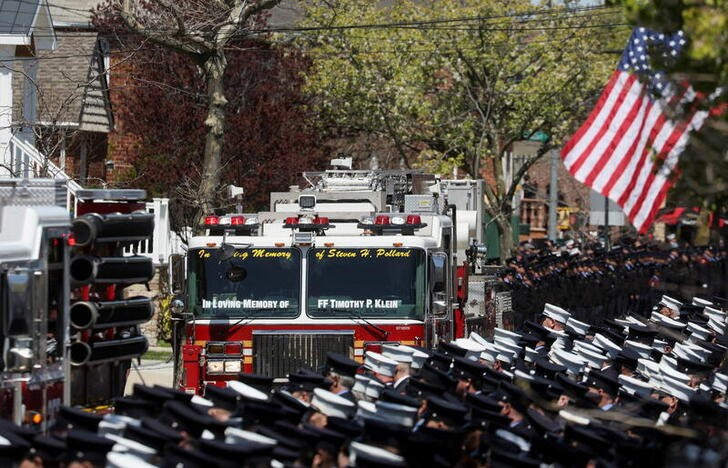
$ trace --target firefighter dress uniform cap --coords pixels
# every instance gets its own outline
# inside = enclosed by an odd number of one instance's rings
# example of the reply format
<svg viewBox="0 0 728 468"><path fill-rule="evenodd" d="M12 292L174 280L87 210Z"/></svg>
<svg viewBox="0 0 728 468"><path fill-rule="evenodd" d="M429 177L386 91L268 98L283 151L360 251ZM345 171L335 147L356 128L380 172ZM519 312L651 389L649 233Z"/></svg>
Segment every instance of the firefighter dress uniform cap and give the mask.
<svg viewBox="0 0 728 468"><path fill-rule="evenodd" d="M405 345L401 345L398 347L402 350L406 350L410 352L412 359L411 368L416 370L421 368L427 360L429 358L429 354L417 348Z"/></svg>
<svg viewBox="0 0 728 468"><path fill-rule="evenodd" d="M152 387L148 387L137 383L133 385L133 396L153 403L160 410L165 402L174 398L169 392L164 391L160 388Z"/></svg>
<svg viewBox="0 0 728 468"><path fill-rule="evenodd" d="M352 417L356 409L356 405L351 401L326 390L317 387L313 392L313 397L311 403L311 405L319 411L327 416L346 418Z"/></svg>
<svg viewBox="0 0 728 468"><path fill-rule="evenodd" d="M715 304L709 300L703 298L697 297L693 297L692 300L692 305L694 305L704 307L711 307Z"/></svg>
<svg viewBox="0 0 728 468"><path fill-rule="evenodd" d="M253 443L273 446L277 444L276 439L254 432L241 429L234 427L227 427L224 432L225 439L225 443L229 444L244 443L252 442Z"/></svg>
<svg viewBox="0 0 728 468"><path fill-rule="evenodd" d="M9 431L18 436L30 442L39 434L39 431L31 427L19 426L8 420L0 417L0 431Z"/></svg>
<svg viewBox="0 0 728 468"><path fill-rule="evenodd" d="M587 361L579 355L557 348L552 348L548 355L552 362L566 367L568 373L576 376L580 375L587 364Z"/></svg>
<svg viewBox="0 0 728 468"><path fill-rule="evenodd" d="M413 361L412 356L412 352L408 349L395 345L387 344L382 345L382 355L397 362L397 363L410 364L410 366Z"/></svg>
<svg viewBox="0 0 728 468"><path fill-rule="evenodd" d="M125 429L127 425L139 425L142 423L138 420L127 416L110 413L103 416L103 420L99 424L97 432L98 435L112 434L121 435Z"/></svg>
<svg viewBox="0 0 728 468"><path fill-rule="evenodd" d="M648 381L644 381L636 378L625 375L619 375L617 378L621 390L632 396L638 396L642 398L649 398L654 388L652 384Z"/></svg>
<svg viewBox="0 0 728 468"><path fill-rule="evenodd" d="M352 467L385 467L389 466L396 467L402 467L406 466L404 458L389 451L378 447L358 442L352 442L349 447L349 462Z"/></svg>
<svg viewBox="0 0 728 468"><path fill-rule="evenodd" d="M37 435L32 442L32 453L47 462L53 462L58 463L62 461L66 458L66 446L63 440L53 436Z"/></svg>
<svg viewBox="0 0 728 468"><path fill-rule="evenodd" d="M190 449L177 445L168 444L165 450L165 454L162 466L167 467L202 468L218 468L220 465L219 459L213 456L196 449Z"/></svg>
<svg viewBox="0 0 728 468"><path fill-rule="evenodd" d="M157 407L153 402L143 399L131 396L114 399L114 410L116 414L125 415L137 419L154 412Z"/></svg>
<svg viewBox="0 0 728 468"><path fill-rule="evenodd" d="M667 308L677 313L682 305L682 302L678 301L678 300L666 295L663 295L658 304L659 305Z"/></svg>
<svg viewBox="0 0 728 468"><path fill-rule="evenodd" d="M376 409L376 413L381 416L385 420L406 427L412 427L415 421L418 409L419 408L390 402L380 401L375 402Z"/></svg>
<svg viewBox="0 0 728 468"><path fill-rule="evenodd" d="M164 406L164 414L173 421L172 427L176 429L183 430L195 437L200 437L205 430L221 429L222 423L221 423L207 414L203 414L180 402L176 401L168 401Z"/></svg>
<svg viewBox="0 0 728 468"><path fill-rule="evenodd" d="M365 396L372 400L376 400L379 398L380 394L386 387L382 382L375 378L370 378L367 382L367 386L365 390Z"/></svg>
<svg viewBox="0 0 728 468"><path fill-rule="evenodd" d="M330 352L326 356L326 361L325 365L328 372L333 372L341 375L354 377L361 366L361 364L341 354Z"/></svg>
<svg viewBox="0 0 728 468"><path fill-rule="evenodd" d="M485 366L475 361L465 358L455 357L452 371L452 375L458 379L463 380L472 380L477 381L481 380L485 372Z"/></svg>
<svg viewBox="0 0 728 468"><path fill-rule="evenodd" d="M239 399L239 394L230 388L224 387L218 387L209 383L205 388L205 398L212 402L213 406L233 412L237 407Z"/></svg>
<svg viewBox="0 0 728 468"><path fill-rule="evenodd" d="M227 387L231 389L238 393L243 400L254 401L267 401L270 395L259 390L254 387L239 381L228 381Z"/></svg>
<svg viewBox="0 0 728 468"><path fill-rule="evenodd" d="M150 461L157 453L157 450L144 443L113 434L106 434L105 437L115 442L115 444L112 449L112 452L127 453L146 461Z"/></svg>
<svg viewBox="0 0 728 468"><path fill-rule="evenodd" d="M69 429L82 429L94 433L97 431L99 424L103 418L96 414L76 408L65 406L61 406L59 409L59 422Z"/></svg>
<svg viewBox="0 0 728 468"><path fill-rule="evenodd" d="M459 426L464 426L468 409L465 405L454 401L449 401L443 398L435 396L432 396L427 399L427 409L428 419L432 420L441 421L452 426L461 427Z"/></svg>
<svg viewBox="0 0 728 468"><path fill-rule="evenodd" d="M567 321L572 316L569 312L562 308L552 304L546 303L543 310L542 315L560 323L565 326Z"/></svg>
<svg viewBox="0 0 728 468"><path fill-rule="evenodd" d="M589 332L590 326L588 323L582 322L573 318L574 317L569 317L566 322L565 326L566 330L576 335L583 337Z"/></svg>
<svg viewBox="0 0 728 468"><path fill-rule="evenodd" d="M350 439L354 439L361 435L364 428L362 424L355 420L333 417L328 417L326 428L345 435Z"/></svg>
<svg viewBox="0 0 728 468"><path fill-rule="evenodd" d="M451 357L458 356L465 357L469 351L453 343L448 342L444 341L440 341L438 345L438 351L439 351Z"/></svg>
<svg viewBox="0 0 728 468"><path fill-rule="evenodd" d="M67 462L78 461L88 461L98 464L103 464L106 460L107 453L111 451L116 442L109 439L84 430L72 429L67 433L65 441L67 449Z"/></svg>
<svg viewBox="0 0 728 468"><path fill-rule="evenodd" d="M331 385L331 381L327 379L322 375L306 369L302 369L302 368L288 374L288 379L289 383L287 387L290 392L297 391L304 391L311 392L315 388L321 388L328 389Z"/></svg>
<svg viewBox="0 0 728 468"><path fill-rule="evenodd" d="M142 458L130 453L120 452L111 452L107 454L105 468L153 468L158 465L150 464Z"/></svg>
<svg viewBox="0 0 728 468"><path fill-rule="evenodd" d="M26 440L13 431L6 427L3 427L0 431L0 464L3 466L15 466L16 463L21 461L29 452L31 449L31 443Z"/></svg>
<svg viewBox="0 0 728 468"><path fill-rule="evenodd" d="M242 465L253 465L266 461L270 462L272 455L274 445L262 444L251 442L244 442L238 441L233 444L228 443L217 440L211 440L203 439L199 441L200 451L217 459L218 466L223 467L238 467Z"/></svg>
<svg viewBox="0 0 728 468"><path fill-rule="evenodd" d="M124 432L124 437L128 439L136 441L155 449L159 452L163 451L166 444L169 443L178 444L182 439L182 435L154 420L159 425L155 425L156 430L151 429L143 425L138 427L136 426L127 426Z"/></svg>
<svg viewBox="0 0 728 468"><path fill-rule="evenodd" d="M367 351L365 355L365 360L364 367L372 372L389 377L394 377L397 364L397 362L379 353L371 351Z"/></svg>
<svg viewBox="0 0 728 468"><path fill-rule="evenodd" d="M242 373L237 375L237 380L258 390L266 394L272 392L274 378L259 374L247 373Z"/></svg>
<svg viewBox="0 0 728 468"><path fill-rule="evenodd" d="M395 390L391 388L387 388L380 392L379 401L383 402L387 402L408 406L415 408L419 408L420 404L419 400L410 396L404 395L399 393Z"/></svg>

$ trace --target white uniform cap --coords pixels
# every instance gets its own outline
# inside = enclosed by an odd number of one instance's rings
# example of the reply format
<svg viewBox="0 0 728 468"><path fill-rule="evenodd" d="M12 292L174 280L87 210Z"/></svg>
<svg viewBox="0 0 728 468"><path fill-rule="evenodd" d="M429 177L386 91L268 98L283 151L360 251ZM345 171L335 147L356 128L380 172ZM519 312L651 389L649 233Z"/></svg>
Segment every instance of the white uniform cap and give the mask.
<svg viewBox="0 0 728 468"><path fill-rule="evenodd" d="M693 297L692 301L692 305L704 307L708 306L712 306L715 305L711 301L701 298L697 297Z"/></svg>
<svg viewBox="0 0 728 468"><path fill-rule="evenodd" d="M552 348L548 355L552 362L566 367L568 372L577 376L582 373L587 361L580 356L562 349Z"/></svg>
<svg viewBox="0 0 728 468"><path fill-rule="evenodd" d="M141 421L128 416L110 413L103 416L103 420L99 422L97 433L99 435L111 434L122 435L127 425L137 426L141 426Z"/></svg>
<svg viewBox="0 0 728 468"><path fill-rule="evenodd" d="M573 342L573 351L575 352L580 349L584 349L592 352L596 354L604 354L604 351L600 348L586 341L581 340L577 340Z"/></svg>
<svg viewBox="0 0 728 468"><path fill-rule="evenodd" d="M653 385L648 382L624 375L619 375L618 380L620 387L625 391L631 395L637 395L644 398L649 397L653 390Z"/></svg>
<svg viewBox="0 0 728 468"><path fill-rule="evenodd" d="M499 338L511 341L515 343L523 336L521 334L500 328L494 328L494 339Z"/></svg>
<svg viewBox="0 0 728 468"><path fill-rule="evenodd" d="M224 432L225 438L225 443L232 444L243 442L252 442L265 445L273 446L278 443L275 439L261 435L257 433L233 427L227 427Z"/></svg>
<svg viewBox="0 0 728 468"><path fill-rule="evenodd" d="M411 367L414 369L420 369L425 363L430 356L426 353L420 350L409 346L404 345L400 345L399 348L408 350L411 354L412 360Z"/></svg>
<svg viewBox="0 0 728 468"><path fill-rule="evenodd" d="M691 361L696 361L703 362L706 358L709 353L701 348L697 349L688 345L680 343L675 343L673 350L673 354L678 357Z"/></svg>
<svg viewBox="0 0 728 468"><path fill-rule="evenodd" d="M706 340L711 333L711 331L693 322L688 322L687 326L687 330L691 332L691 337L695 337L701 340Z"/></svg>
<svg viewBox="0 0 728 468"><path fill-rule="evenodd" d="M586 348L579 348L574 350L574 352L587 361L588 366L597 369L601 369L604 363L608 360L607 356L594 352Z"/></svg>
<svg viewBox="0 0 728 468"><path fill-rule="evenodd" d="M496 359L499 353L496 349L492 348L493 349L487 349L480 353L479 359L483 360L489 363L494 363L498 359Z"/></svg>
<svg viewBox="0 0 728 468"><path fill-rule="evenodd" d="M363 395L365 394L368 381L369 381L369 377L364 375L358 374L355 377L355 382L351 390L353 393L357 393Z"/></svg>
<svg viewBox="0 0 728 468"><path fill-rule="evenodd" d="M728 392L728 375L723 374L719 373L715 373L714 378L712 384L712 388L720 393L724 393Z"/></svg>
<svg viewBox="0 0 728 468"><path fill-rule="evenodd" d="M517 353L510 349L504 346L498 345L500 344L495 344L494 346L497 352L495 359L506 363L510 364L515 357L516 357Z"/></svg>
<svg viewBox="0 0 728 468"><path fill-rule="evenodd" d="M651 354L653 350L652 346L638 342L630 340L625 340L623 348L626 349L630 349L637 353L641 358L650 359Z"/></svg>
<svg viewBox="0 0 728 468"><path fill-rule="evenodd" d="M582 336L586 335L590 327L589 323L582 322L571 317L566 320L565 328L575 334Z"/></svg>
<svg viewBox="0 0 728 468"><path fill-rule="evenodd" d="M387 344L382 346L382 355L397 362L398 363L411 364L413 360L412 357L412 353L407 349L397 345Z"/></svg>
<svg viewBox="0 0 728 468"><path fill-rule="evenodd" d="M538 351L527 346L524 349L525 354L524 355L524 359L526 362L530 362L532 363L536 361L539 357L540 355Z"/></svg>
<svg viewBox="0 0 728 468"><path fill-rule="evenodd" d="M451 342L461 348L466 350L470 354L478 354L485 350L485 346L475 341L468 338L459 338Z"/></svg>
<svg viewBox="0 0 728 468"><path fill-rule="evenodd" d="M209 408L214 406L214 403L210 400L205 398L198 395L193 395L190 401L192 404Z"/></svg>
<svg viewBox="0 0 728 468"><path fill-rule="evenodd" d="M351 442L349 446L349 462L351 466L357 466L357 459L360 455L363 459L365 455L368 459L379 460L383 464L389 465L401 463L404 467L404 458L389 451L378 447L357 442Z"/></svg>
<svg viewBox="0 0 728 468"><path fill-rule="evenodd" d="M253 387L242 382L232 380L227 382L227 387L235 391L244 397L248 399L267 401L269 397L268 395Z"/></svg>
<svg viewBox="0 0 728 468"><path fill-rule="evenodd" d="M477 333L471 331L469 337L472 340L483 345L484 345L489 342L487 340Z"/></svg>
<svg viewBox="0 0 728 468"><path fill-rule="evenodd" d="M664 325L668 327L675 328L684 328L686 325L686 323L673 319L654 310L651 314L650 321L659 324Z"/></svg>
<svg viewBox="0 0 728 468"><path fill-rule="evenodd" d="M683 304L681 302L667 295L663 295L659 303L659 304L672 310L678 313L680 308Z"/></svg>
<svg viewBox="0 0 728 468"><path fill-rule="evenodd" d="M381 419L377 412L375 403L363 400L357 401L356 419L373 419L377 420Z"/></svg>
<svg viewBox="0 0 728 468"><path fill-rule="evenodd" d="M377 401L376 406L377 414L387 421L406 427L412 427L415 421L418 408L389 402Z"/></svg>
<svg viewBox="0 0 728 468"><path fill-rule="evenodd" d="M663 375L662 381L659 387L661 390L675 397L684 402L689 402L690 398L695 394L696 390L688 385L672 378L668 375Z"/></svg>
<svg viewBox="0 0 728 468"><path fill-rule="evenodd" d="M373 400L378 400L381 391L385 389L385 385L374 379L370 379L367 384L367 389L366 387L365 395L369 398Z"/></svg>
<svg viewBox="0 0 728 468"><path fill-rule="evenodd" d="M157 466L149 463L142 458L130 453L112 451L112 452L107 453L105 468L153 468Z"/></svg>
<svg viewBox="0 0 728 468"><path fill-rule="evenodd" d="M664 358L660 361L659 368L660 372L659 374L661 378L665 378L667 376L676 381L682 382L688 384L691 380L690 376L679 371L674 366L670 364L670 361L664 359Z"/></svg>
<svg viewBox="0 0 728 468"><path fill-rule="evenodd" d="M112 434L105 434L104 437L108 439L113 440L115 444L112 449L115 452L128 453L148 462L158 452L153 448L134 440L128 439L118 435Z"/></svg>
<svg viewBox="0 0 728 468"><path fill-rule="evenodd" d="M319 388L315 388L314 391L311 405L327 416L343 418L347 418L353 415L356 407L353 402L329 391Z"/></svg>
<svg viewBox="0 0 728 468"><path fill-rule="evenodd" d="M659 364L653 361L648 359L638 358L637 372L645 377L650 378L654 376L658 376L660 373L660 368Z"/></svg>
<svg viewBox="0 0 728 468"><path fill-rule="evenodd" d="M569 312L562 308L548 303L545 303L544 308L543 315L565 325L568 319L571 315Z"/></svg>
<svg viewBox="0 0 728 468"><path fill-rule="evenodd" d="M501 337L494 337L494 345L498 345L512 350L517 353L520 352L521 346L515 342L507 338Z"/></svg>
<svg viewBox="0 0 728 468"><path fill-rule="evenodd" d="M593 338L592 343L600 348L609 355L613 357L617 355L621 351L621 347L619 346L608 338L600 333L596 333Z"/></svg>
<svg viewBox="0 0 728 468"><path fill-rule="evenodd" d="M371 351L366 351L365 358L364 367L375 373L390 377L394 377L396 369L397 362L379 353Z"/></svg>
<svg viewBox="0 0 728 468"><path fill-rule="evenodd" d="M707 326L712 330L718 334L722 335L726 334L726 324L724 320L719 320L713 317L715 316L710 316Z"/></svg>

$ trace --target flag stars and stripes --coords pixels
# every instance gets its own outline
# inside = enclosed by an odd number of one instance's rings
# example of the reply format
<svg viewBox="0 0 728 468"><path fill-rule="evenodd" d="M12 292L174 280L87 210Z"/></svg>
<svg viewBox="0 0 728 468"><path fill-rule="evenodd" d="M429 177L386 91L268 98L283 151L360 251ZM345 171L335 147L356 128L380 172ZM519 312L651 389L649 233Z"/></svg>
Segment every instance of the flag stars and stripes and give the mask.
<svg viewBox="0 0 728 468"><path fill-rule="evenodd" d="M707 115L705 111L691 112L681 120L675 120L666 113L668 102L690 104L698 97L691 89L679 91L672 86L663 72L651 70L649 54L660 55L669 59L677 56L686 42L682 32L671 34L658 34L641 27L635 29L617 66L595 108L585 122L564 146L562 153L565 166L575 178L618 203L638 230L643 233L651 224L673 181L671 173L677 164L679 155L686 145L691 131L699 128Z"/></svg>

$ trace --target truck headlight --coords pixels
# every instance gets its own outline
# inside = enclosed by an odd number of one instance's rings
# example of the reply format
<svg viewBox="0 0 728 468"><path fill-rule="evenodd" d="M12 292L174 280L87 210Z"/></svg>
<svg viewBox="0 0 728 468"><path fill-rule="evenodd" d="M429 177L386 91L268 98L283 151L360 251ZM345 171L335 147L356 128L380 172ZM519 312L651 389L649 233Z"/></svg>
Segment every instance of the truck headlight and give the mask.
<svg viewBox="0 0 728 468"><path fill-rule="evenodd" d="M207 364L207 372L210 373L223 373L225 369L224 368L224 361L208 361Z"/></svg>
<svg viewBox="0 0 728 468"><path fill-rule="evenodd" d="M225 373L238 373L242 372L241 361L237 360L233 361L225 361L224 363L224 367Z"/></svg>

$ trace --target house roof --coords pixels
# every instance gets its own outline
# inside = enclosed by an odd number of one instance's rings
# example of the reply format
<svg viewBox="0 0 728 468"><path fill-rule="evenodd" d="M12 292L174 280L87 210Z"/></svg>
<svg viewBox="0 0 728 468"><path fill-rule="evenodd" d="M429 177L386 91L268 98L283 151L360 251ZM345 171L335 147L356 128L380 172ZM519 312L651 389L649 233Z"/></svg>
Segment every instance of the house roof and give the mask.
<svg viewBox="0 0 728 468"><path fill-rule="evenodd" d="M0 6L0 44L15 45L31 45L31 36L37 49L51 49L55 47L55 36L48 6L46 0L1 0Z"/></svg>
<svg viewBox="0 0 728 468"><path fill-rule="evenodd" d="M37 119L40 124L52 127L70 127L93 132L109 132L113 127L113 121L108 93L107 77L104 71L103 55L96 32L60 31L58 35L58 47L55 51L39 53L37 76ZM13 77L14 96L14 121L20 122L22 118L22 74Z"/></svg>
<svg viewBox="0 0 728 468"><path fill-rule="evenodd" d="M66 27L70 26L79 27L88 27L91 23L91 11L103 2L100 0L54 0L50 6L51 15L53 19L53 23L55 27Z"/></svg>

